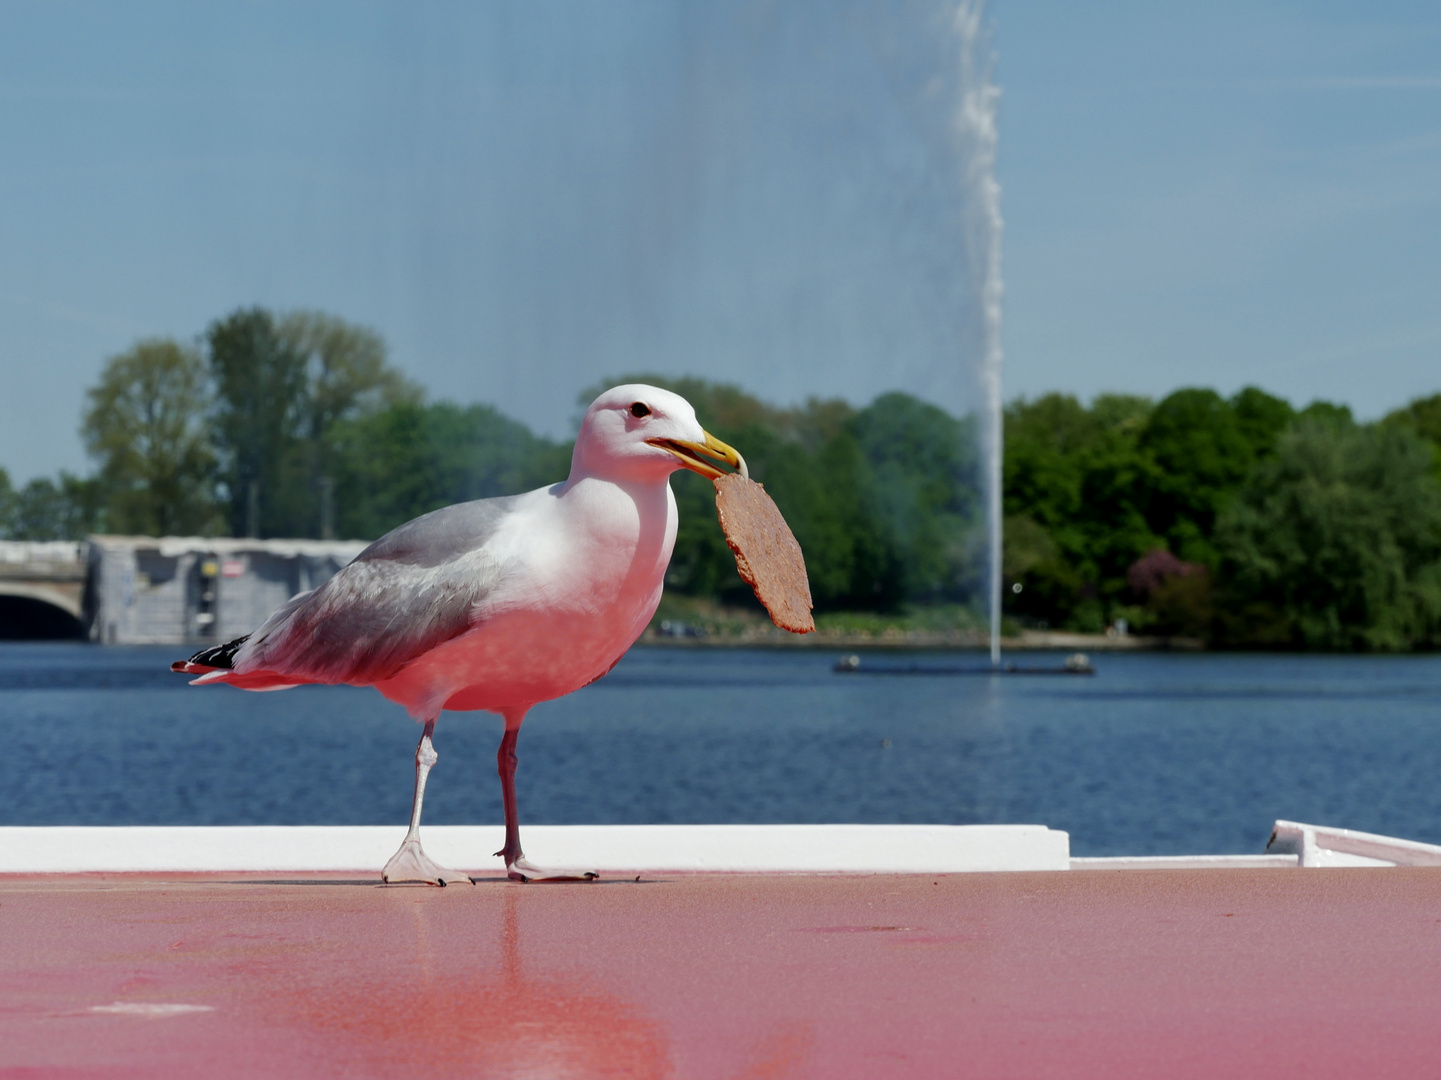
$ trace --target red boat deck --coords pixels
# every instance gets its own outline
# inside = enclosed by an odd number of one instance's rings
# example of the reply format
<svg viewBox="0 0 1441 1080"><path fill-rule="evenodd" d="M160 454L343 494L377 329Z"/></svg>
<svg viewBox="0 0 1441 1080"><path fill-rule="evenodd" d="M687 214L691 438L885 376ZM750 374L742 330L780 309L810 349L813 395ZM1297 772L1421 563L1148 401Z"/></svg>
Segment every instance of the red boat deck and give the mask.
<svg viewBox="0 0 1441 1080"><path fill-rule="evenodd" d="M0 1077L481 1076L750 1078L769 1077L1327 1077L1434 1075L1441 1050L1441 868L1093 871L857 876L677 874L652 880L528 886L488 880L470 888L386 887L336 874L284 881L261 875L0 876Z"/></svg>

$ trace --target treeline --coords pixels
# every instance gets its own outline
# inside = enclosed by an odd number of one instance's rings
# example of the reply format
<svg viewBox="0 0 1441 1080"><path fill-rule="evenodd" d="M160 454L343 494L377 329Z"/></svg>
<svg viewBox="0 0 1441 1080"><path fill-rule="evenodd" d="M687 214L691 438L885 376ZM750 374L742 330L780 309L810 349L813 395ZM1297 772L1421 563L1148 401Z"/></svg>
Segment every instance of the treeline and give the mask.
<svg viewBox="0 0 1441 1080"><path fill-rule="evenodd" d="M1228 400L1204 388L1180 390L1157 403L1135 397L1103 394L1086 407L1064 394L1014 402L1007 410L1005 466L1005 574L1008 611L1028 623L1095 632L1124 618L1137 631L1198 637L1220 646L1354 650L1401 650L1441 646L1441 394L1417 401L1373 424L1357 424L1346 408L1320 402L1298 411L1282 400L1249 387Z"/></svg>
<svg viewBox="0 0 1441 1080"><path fill-rule="evenodd" d="M300 312L280 317L258 308L238 311L211 324L195 346L166 339L145 340L107 362L96 385L87 391L80 432L97 469L85 479L62 473L58 482L39 477L17 491L0 469L0 532L16 539L79 538L92 531L150 535L334 536L335 483L342 468L348 427L376 413L421 401L421 392L388 364L383 340L373 332L318 313Z"/></svg>
<svg viewBox="0 0 1441 1080"><path fill-rule="evenodd" d="M194 347L170 340L147 340L109 361L87 396L80 429L97 469L86 478L36 479L17 492L0 469L0 535L19 539L80 538L89 533L372 538L414 516L451 503L530 489L566 478L572 446L538 436L490 406L430 402L388 363L383 340L369 331L317 313L278 315L259 308L239 310L211 324ZM976 592L978 517L975 444L968 422L904 394L889 394L859 410L839 400L815 400L798 409L776 409L732 387L695 380L631 374L606 382L647 381L672 387L689 399L712 432L742 448L751 469L783 507L807 554L814 596L820 608L896 611L908 603L965 600ZM706 481L686 472L674 481L682 522L668 584L677 592L753 604L716 522L713 491ZM605 387L599 384L578 395L581 409Z"/></svg>
<svg viewBox="0 0 1441 1080"><path fill-rule="evenodd" d="M1104 394L1087 405L1060 394L1012 402L1006 413L1004 593L1007 618L1023 626L1096 632L1125 622L1135 632L1197 637L1224 647L1401 650L1441 646L1441 395L1419 400L1374 424L1357 424L1345 408L1320 402L1301 409L1250 387L1227 399L1205 389L1183 389L1161 400ZM488 406L432 402L388 363L384 342L372 332L317 313L276 314L253 307L214 321L194 345L152 339L109 361L87 396L80 429L96 469L87 477L40 478L17 490L0 469L0 536L22 539L78 538L92 532L371 538L420 513L458 501L521 491L565 478L571 445L541 437ZM708 429L740 449L782 509L805 550L817 609L896 613L980 603L984 570L982 512L974 425L903 393L885 394L863 408L818 398L796 408L776 408L728 385L642 374L610 379L663 384L690 399ZM675 592L740 604L753 603L716 523L711 485L684 471L674 481L682 522L668 582ZM580 408L605 386L598 384L577 396Z"/></svg>
<svg viewBox="0 0 1441 1080"><path fill-rule="evenodd" d="M441 505L536 486L565 476L570 449L541 438L486 405L425 404L421 390L390 365L383 340L373 332L320 313L300 312L279 316L258 307L235 312L211 324L194 346L162 338L144 341L106 364L96 385L88 390L80 430L96 469L89 477L37 478L17 491L0 468L0 535L18 539L80 538L89 533L373 538L406 519Z"/></svg>

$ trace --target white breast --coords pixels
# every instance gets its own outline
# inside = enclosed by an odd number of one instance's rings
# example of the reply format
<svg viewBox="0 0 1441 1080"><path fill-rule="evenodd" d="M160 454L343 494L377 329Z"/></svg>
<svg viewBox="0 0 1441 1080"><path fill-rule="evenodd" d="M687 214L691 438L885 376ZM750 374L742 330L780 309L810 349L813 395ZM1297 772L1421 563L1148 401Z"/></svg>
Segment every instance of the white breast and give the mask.
<svg viewBox="0 0 1441 1080"><path fill-rule="evenodd" d="M559 490L532 492L487 546L502 568L499 582L481 605L477 628L430 651L376 688L420 717L440 706L453 709L494 709L549 700L580 688L607 672L642 632L657 608L676 533L677 516L674 498L667 482L627 487L587 477Z"/></svg>

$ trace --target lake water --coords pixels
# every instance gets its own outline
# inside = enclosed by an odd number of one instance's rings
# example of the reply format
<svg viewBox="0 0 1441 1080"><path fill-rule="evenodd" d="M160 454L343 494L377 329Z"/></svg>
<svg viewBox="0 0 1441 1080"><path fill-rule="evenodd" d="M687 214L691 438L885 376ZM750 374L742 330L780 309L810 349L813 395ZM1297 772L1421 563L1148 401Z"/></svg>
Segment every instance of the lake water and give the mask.
<svg viewBox="0 0 1441 1080"><path fill-rule="evenodd" d="M1069 831L1076 855L1260 852L1275 818L1284 817L1441 843L1441 657L1341 657L1199 654L1099 655L1096 677L873 676L833 674L834 652L637 648L601 683L532 711L520 735L518 785L522 823L823 822L1039 823ZM184 649L0 644L0 824L402 824L408 819L417 726L371 690L314 686L266 695L191 686L166 668ZM438 763L427 791L427 823L499 822L501 809L494 762L501 722L488 714L443 714L437 729ZM876 656L873 663L980 664L981 656ZM1026 656L1021 663L1057 663L1060 657Z"/></svg>

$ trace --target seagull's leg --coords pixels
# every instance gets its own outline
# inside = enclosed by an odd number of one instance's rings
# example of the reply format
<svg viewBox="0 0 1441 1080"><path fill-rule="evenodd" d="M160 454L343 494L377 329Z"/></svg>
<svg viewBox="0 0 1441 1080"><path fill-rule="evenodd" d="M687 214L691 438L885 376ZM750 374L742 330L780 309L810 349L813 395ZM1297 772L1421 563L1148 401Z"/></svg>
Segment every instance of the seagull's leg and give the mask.
<svg viewBox="0 0 1441 1080"><path fill-rule="evenodd" d="M382 872L382 880L387 883L421 882L444 886L449 883L470 882L468 876L438 866L423 851L419 834L424 792L429 771L439 758L431 743L435 722L433 718L426 722L416 753L416 772L412 816L408 833L398 851L387 863Z"/></svg>
<svg viewBox="0 0 1441 1080"><path fill-rule="evenodd" d="M568 881L591 880L599 876L596 872L551 871L534 866L525 857L520 844L518 816L514 779L518 759L515 751L519 730L527 709L520 708L503 712L506 727L497 755L497 764L502 787L502 795L505 818L505 846L496 855L504 858L509 878L520 882L537 881Z"/></svg>
<svg viewBox="0 0 1441 1080"><path fill-rule="evenodd" d="M515 750L522 715L513 720L510 716L506 715L506 727L497 755L497 766L502 788L502 797L505 822L505 841L503 849L495 854L504 858L508 871L518 861L524 858L519 838L518 814L514 783L514 776L518 760Z"/></svg>

